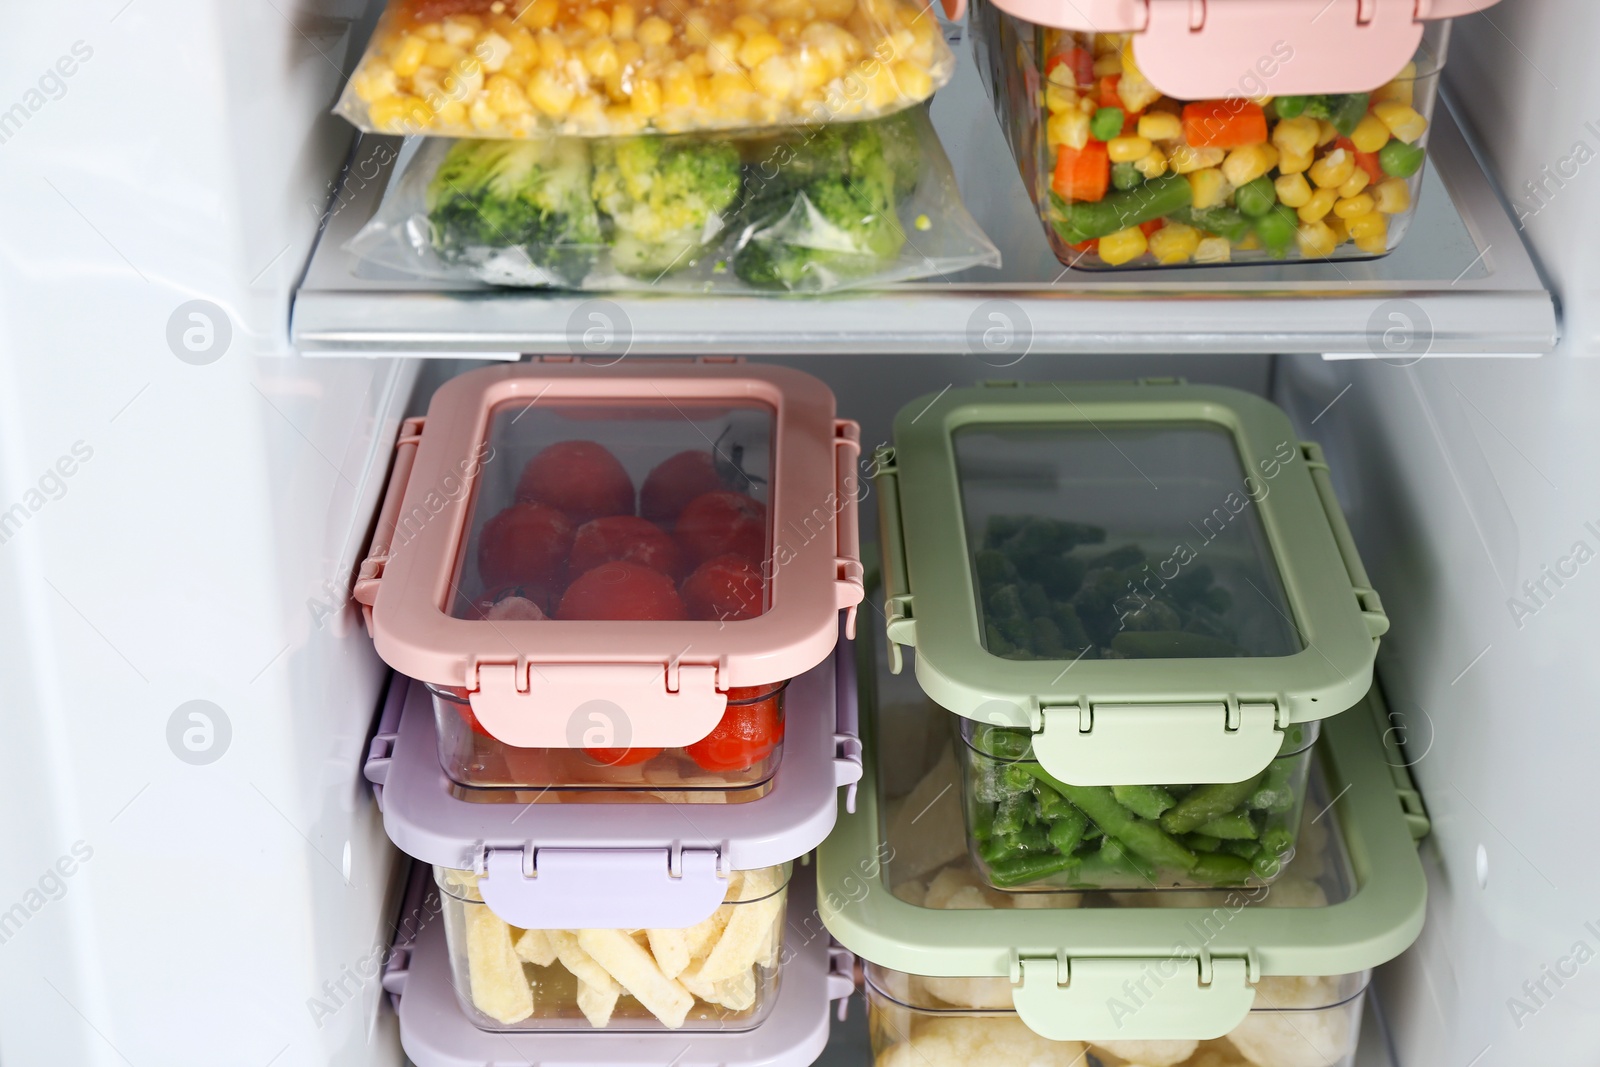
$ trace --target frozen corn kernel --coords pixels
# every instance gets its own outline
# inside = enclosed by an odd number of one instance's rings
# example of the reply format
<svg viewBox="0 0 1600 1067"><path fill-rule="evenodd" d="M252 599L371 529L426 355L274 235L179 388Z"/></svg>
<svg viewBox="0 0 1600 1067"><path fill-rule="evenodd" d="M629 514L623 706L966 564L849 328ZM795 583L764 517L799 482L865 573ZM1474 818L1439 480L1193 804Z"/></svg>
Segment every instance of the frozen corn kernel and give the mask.
<svg viewBox="0 0 1600 1067"><path fill-rule="evenodd" d="M1314 149L1303 153L1293 153L1286 151L1280 151L1278 167L1281 174L1301 174L1308 170L1315 160Z"/></svg>
<svg viewBox="0 0 1600 1067"><path fill-rule="evenodd" d="M1313 163L1309 171L1310 181L1320 188L1335 190L1350 178L1356 167L1354 156L1343 148L1335 148L1332 152Z"/></svg>
<svg viewBox="0 0 1600 1067"><path fill-rule="evenodd" d="M1187 174L1205 169L1219 166L1226 159L1226 150L1212 147L1195 148L1186 144L1174 145L1169 154L1169 161L1174 172L1178 174Z"/></svg>
<svg viewBox="0 0 1600 1067"><path fill-rule="evenodd" d="M1421 138L1427 127L1427 122L1420 113L1408 105L1396 102L1387 102L1376 105L1371 113L1376 116L1394 137L1409 144L1414 143Z"/></svg>
<svg viewBox="0 0 1600 1067"><path fill-rule="evenodd" d="M660 47L671 41L674 35L672 25L664 19L653 15L640 22L633 37L646 47Z"/></svg>
<svg viewBox="0 0 1600 1067"><path fill-rule="evenodd" d="M1203 170L1195 171L1187 175L1191 188L1194 209L1199 210L1219 206L1225 203L1233 188L1219 168L1208 168Z"/></svg>
<svg viewBox="0 0 1600 1067"><path fill-rule="evenodd" d="M1137 136L1118 136L1107 142L1107 150L1110 160L1115 163L1128 162L1135 162L1150 153L1154 146L1150 140Z"/></svg>
<svg viewBox="0 0 1600 1067"><path fill-rule="evenodd" d="M1411 203L1411 195L1407 183L1401 179L1390 179L1376 185L1374 198L1376 210L1387 215L1401 214L1409 210Z"/></svg>
<svg viewBox="0 0 1600 1067"><path fill-rule="evenodd" d="M1359 242L1361 238L1371 236L1375 234L1382 236L1387 234L1388 221L1386 217L1375 210L1367 214L1347 219L1347 228L1352 238Z"/></svg>
<svg viewBox="0 0 1600 1067"><path fill-rule="evenodd" d="M1097 57L1094 61L1093 71L1096 78L1107 77L1123 73L1123 65L1121 56L1117 54L1109 54Z"/></svg>
<svg viewBox="0 0 1600 1067"><path fill-rule="evenodd" d="M590 76L603 79L616 72L619 68L616 46L608 37L597 37L584 46L582 53L583 66Z"/></svg>
<svg viewBox="0 0 1600 1067"><path fill-rule="evenodd" d="M1070 88L1049 82L1044 91L1046 109L1053 114L1077 108L1078 99L1076 92Z"/></svg>
<svg viewBox="0 0 1600 1067"><path fill-rule="evenodd" d="M1337 200L1337 191L1333 189L1318 189L1312 195L1307 202L1297 209L1297 214L1303 223L1319 222L1330 213Z"/></svg>
<svg viewBox="0 0 1600 1067"><path fill-rule="evenodd" d="M381 63L374 63L363 69L356 77L352 78L352 89L360 99L370 104L396 96L398 92L400 77L394 69Z"/></svg>
<svg viewBox="0 0 1600 1067"><path fill-rule="evenodd" d="M1187 261L1193 257L1201 241L1200 230L1188 225L1179 223L1168 223L1147 238L1148 249L1158 262L1167 265L1179 264Z"/></svg>
<svg viewBox="0 0 1600 1067"><path fill-rule="evenodd" d="M1182 137L1182 123L1178 115L1164 112L1150 112L1139 117L1137 129L1139 136L1153 141L1176 140Z"/></svg>
<svg viewBox="0 0 1600 1067"><path fill-rule="evenodd" d="M398 76L408 78L414 75L422 65L428 53L428 41L420 36L406 34L390 57L390 65Z"/></svg>
<svg viewBox="0 0 1600 1067"><path fill-rule="evenodd" d="M1296 242L1301 255L1307 258L1325 258L1331 255L1339 243L1335 232L1325 223L1319 221L1301 224L1296 233Z"/></svg>
<svg viewBox="0 0 1600 1067"><path fill-rule="evenodd" d="M1317 147L1322 147L1332 143L1338 139L1340 131L1328 120L1318 120L1319 128L1319 133L1317 141Z"/></svg>
<svg viewBox="0 0 1600 1067"><path fill-rule="evenodd" d="M1351 141L1358 151L1371 153L1379 151L1390 139L1390 130L1377 115L1370 113L1363 117L1351 135Z"/></svg>
<svg viewBox="0 0 1600 1067"><path fill-rule="evenodd" d="M530 108L529 101L522 88L514 79L502 74L496 74L486 83L486 93L487 103L493 111L503 116L515 115L527 112Z"/></svg>
<svg viewBox="0 0 1600 1067"><path fill-rule="evenodd" d="M1317 119L1304 116L1299 116L1291 119L1280 120L1272 130L1271 141L1282 152L1298 154L1310 153L1317 147L1320 130Z"/></svg>
<svg viewBox="0 0 1600 1067"><path fill-rule="evenodd" d="M530 85L529 97L534 106L545 115L552 118L563 118L573 105L577 92L553 71L543 70L534 76Z"/></svg>
<svg viewBox="0 0 1600 1067"><path fill-rule="evenodd" d="M534 0L523 12L519 21L532 30L539 31L549 29L555 24L560 12L559 0Z"/></svg>
<svg viewBox="0 0 1600 1067"><path fill-rule="evenodd" d="M1376 104L1388 102L1395 102L1410 106L1414 105L1414 91L1417 68L1415 62L1406 65L1395 79L1381 87L1371 95L1371 103Z"/></svg>
<svg viewBox="0 0 1600 1067"><path fill-rule="evenodd" d="M1098 252L1101 259L1110 266L1121 265L1137 258L1148 250L1148 242L1143 232L1136 225L1099 239Z"/></svg>
<svg viewBox="0 0 1600 1067"><path fill-rule="evenodd" d="M1161 176L1168 171L1168 159L1159 147L1153 147L1149 154L1135 162L1135 167L1147 181Z"/></svg>
<svg viewBox="0 0 1600 1067"><path fill-rule="evenodd" d="M1231 261L1232 246L1226 238L1219 236L1207 236L1200 240L1193 254L1193 261L1197 263L1223 263Z"/></svg>
<svg viewBox="0 0 1600 1067"><path fill-rule="evenodd" d="M1234 243L1234 248L1240 251L1256 251L1261 249L1262 245L1259 236L1252 230L1241 239Z"/></svg>
<svg viewBox="0 0 1600 1067"><path fill-rule="evenodd" d="M1346 242L1349 238L1347 222L1335 214L1330 214L1321 221L1325 224L1333 234L1335 247Z"/></svg>
<svg viewBox="0 0 1600 1067"><path fill-rule="evenodd" d="M1081 110L1073 110L1054 115L1048 121L1046 127L1047 142L1051 145L1063 145L1075 149L1083 149L1090 138L1091 118Z"/></svg>
<svg viewBox="0 0 1600 1067"><path fill-rule="evenodd" d="M782 44L775 36L763 30L757 34L748 38L738 50L738 60L746 69L753 70L782 51Z"/></svg>
<svg viewBox="0 0 1600 1067"><path fill-rule="evenodd" d="M1277 149L1269 144L1256 144L1237 148L1230 152L1221 167L1223 174L1233 186L1238 187L1267 174L1277 163L1279 154Z"/></svg>
<svg viewBox="0 0 1600 1067"><path fill-rule="evenodd" d="M1341 199L1334 205L1333 214L1342 219L1350 219L1362 216L1375 211L1376 205L1373 197L1364 192L1352 198Z"/></svg>
<svg viewBox="0 0 1600 1067"><path fill-rule="evenodd" d="M1278 200L1287 207L1298 209L1311 200L1312 191L1304 175L1299 173L1280 176L1273 184Z"/></svg>
<svg viewBox="0 0 1600 1067"><path fill-rule="evenodd" d="M1365 169L1358 167L1339 188L1339 194L1342 199L1352 198L1361 194L1367 187L1372 179Z"/></svg>

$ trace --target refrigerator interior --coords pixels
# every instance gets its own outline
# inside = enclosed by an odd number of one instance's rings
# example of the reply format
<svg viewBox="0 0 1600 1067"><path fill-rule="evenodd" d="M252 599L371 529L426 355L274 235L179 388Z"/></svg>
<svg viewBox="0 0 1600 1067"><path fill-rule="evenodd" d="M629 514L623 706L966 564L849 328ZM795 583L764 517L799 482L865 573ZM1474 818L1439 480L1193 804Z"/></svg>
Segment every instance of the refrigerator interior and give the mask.
<svg viewBox="0 0 1600 1067"><path fill-rule="evenodd" d="M359 770L386 676L349 596L402 416L420 413L436 384L486 356L563 351L577 301L497 300L339 273L337 241L379 191L345 124L327 113L376 13L364 0L224 4L193 0L99 0L7 10L0 26L0 189L13 207L0 238L0 671L10 700L0 797L10 817L0 863L0 1064L395 1065L402 1055L377 976L395 923L403 861L390 846ZM1361 1061L1419 1067L1596 1060L1600 993L1586 962L1600 947L1600 917L1587 890L1600 876L1582 821L1598 730L1585 706L1600 685L1590 647L1600 593L1587 562L1600 548L1600 487L1579 434L1600 394L1595 351L1600 194L1577 146L1600 147L1600 87L1589 61L1600 13L1576 0L1508 0L1457 25L1448 77L1457 109L1502 197L1480 176L1433 183L1408 247L1351 281L1311 266L1204 285L1168 274L1158 283L1039 276L1042 240L969 62L934 110L971 208L1007 254L1009 274L832 301L628 302L637 355L723 350L792 364L827 380L869 447L887 440L894 411L916 396L992 378L1078 380L1174 375L1274 398L1326 452L1368 567L1393 621L1378 667L1434 825L1422 847L1430 878L1429 923L1415 949L1379 973ZM1395 300L1423 308L1429 358L1323 360L1321 353L1359 351ZM967 329L991 299L1022 306L1036 344L1022 353L975 349ZM864 1010L857 998L822 1062L865 1064Z"/></svg>

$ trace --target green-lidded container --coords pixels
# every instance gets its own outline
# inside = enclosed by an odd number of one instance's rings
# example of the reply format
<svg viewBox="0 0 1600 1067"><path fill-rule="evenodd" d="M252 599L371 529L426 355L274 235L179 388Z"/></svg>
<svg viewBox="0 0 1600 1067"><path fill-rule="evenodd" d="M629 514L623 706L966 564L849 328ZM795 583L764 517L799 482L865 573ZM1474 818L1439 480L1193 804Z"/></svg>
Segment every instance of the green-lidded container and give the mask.
<svg viewBox="0 0 1600 1067"><path fill-rule="evenodd" d="M1355 550L1318 448L1298 442L1287 416L1271 403L1241 391L1167 381L1136 383L999 383L921 398L899 412L893 448L880 449L877 463L890 662L898 674L903 646L915 646L915 678L929 698L963 718L961 754L972 845L992 883L1003 888L1117 887L1128 875L1098 869L1064 820L1108 823L1131 848L1137 883L1157 888L1271 880L1296 830L1308 752L1318 721L1353 706L1370 688L1378 638L1389 625ZM1013 862L1044 849L1028 827L1070 838L1055 843L1060 869ZM1233 840L1231 861L1200 861L1185 837Z"/></svg>
<svg viewBox="0 0 1600 1067"><path fill-rule="evenodd" d="M1161 1064L1165 1067L1346 1067L1353 1062L1369 970L1401 954L1417 937L1423 922L1427 886L1415 844L1428 828L1375 688L1351 713L1327 721L1316 744L1297 846L1274 883L1208 890L1006 893L988 886L955 830L961 744L942 709L899 688L862 640L861 721L866 770L854 814L844 813L817 858L820 914L832 936L866 963L867 997L876 1067L942 1067L959 1063L1022 1062L1070 1067L1090 1052L1101 1063Z"/></svg>

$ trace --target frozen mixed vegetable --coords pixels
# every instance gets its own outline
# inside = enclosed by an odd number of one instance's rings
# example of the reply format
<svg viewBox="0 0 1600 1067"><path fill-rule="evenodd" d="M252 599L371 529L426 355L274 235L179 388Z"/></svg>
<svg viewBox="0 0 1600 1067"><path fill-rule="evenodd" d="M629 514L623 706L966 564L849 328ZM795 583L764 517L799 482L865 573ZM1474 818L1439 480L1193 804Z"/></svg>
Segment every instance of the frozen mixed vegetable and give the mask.
<svg viewBox="0 0 1600 1067"><path fill-rule="evenodd" d="M672 929L523 929L507 924L480 901L475 873L439 868L440 884L451 897L448 907L459 910L461 944L452 944L453 955L466 957L467 993L475 1008L500 1024L513 1025L532 1018L562 1019L574 1005L592 1028L608 1027L625 997L633 1003L620 1006L625 1016L635 1004L671 1030L699 1021L723 1022L753 1013L779 964L786 903L786 870L780 866L730 874L724 904L696 926Z"/></svg>
<svg viewBox="0 0 1600 1067"><path fill-rule="evenodd" d="M882 116L926 99L950 78L955 63L934 15L914 0L685 0L393 0L340 101L339 112L362 128L376 132L518 139L553 134L592 136L796 125Z"/></svg>
<svg viewBox="0 0 1600 1067"><path fill-rule="evenodd" d="M1309 728L1295 724L1287 730L1281 754L1265 771L1242 782L1194 785L1076 786L1058 780L1033 760L1029 730L967 722L963 722L967 821L974 859L994 886L1004 889L1042 886L1055 889L1164 888L1175 886L1232 886L1275 878L1294 846L1309 766Z"/></svg>
<svg viewBox="0 0 1600 1067"><path fill-rule="evenodd" d="M1045 64L1043 141L1048 161L1048 220L1061 243L1108 266L1228 262L1236 252L1261 252L1272 257L1326 258L1348 243L1359 253L1382 255L1390 246L1390 218L1409 212L1428 122L1416 106L1417 65L1412 63L1374 93L1183 101L1167 98L1139 72L1129 34L1091 34L1042 29Z"/></svg>

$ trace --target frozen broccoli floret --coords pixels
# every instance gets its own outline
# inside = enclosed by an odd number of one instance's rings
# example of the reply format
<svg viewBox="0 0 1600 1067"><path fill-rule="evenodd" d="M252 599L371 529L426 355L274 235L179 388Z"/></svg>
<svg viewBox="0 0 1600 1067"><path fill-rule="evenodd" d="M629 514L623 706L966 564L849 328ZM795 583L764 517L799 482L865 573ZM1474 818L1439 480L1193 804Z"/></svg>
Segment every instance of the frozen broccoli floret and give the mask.
<svg viewBox="0 0 1600 1067"><path fill-rule="evenodd" d="M1013 564L1000 552L988 549L978 551L975 556L975 563L980 589L986 589L997 585L1013 583L1018 579L1017 571Z"/></svg>
<svg viewBox="0 0 1600 1067"><path fill-rule="evenodd" d="M753 168L741 214L741 228L734 259L735 273L749 285L790 290L828 288L839 280L867 275L898 254L906 241L897 214L896 158L904 151L898 135L886 143L883 133L884 121L841 124L809 132L802 138L781 144Z"/></svg>
<svg viewBox="0 0 1600 1067"><path fill-rule="evenodd" d="M695 263L697 256L721 235L740 190L740 165L737 147L727 141L641 136L596 142L593 199L611 223L613 264L623 273L652 280Z"/></svg>
<svg viewBox="0 0 1600 1067"><path fill-rule="evenodd" d="M461 141L453 145L431 178L426 197L434 246L443 259L453 261L481 253L486 249L521 248L535 265L550 269L558 280L574 282L582 278L601 239L599 219L589 192L591 164L587 143L576 138L514 141Z"/></svg>
<svg viewBox="0 0 1600 1067"><path fill-rule="evenodd" d="M1028 568L1026 576L1042 585L1049 594L1058 600L1069 600L1081 586L1087 567L1081 560L1071 556L1052 556L1039 560Z"/></svg>

